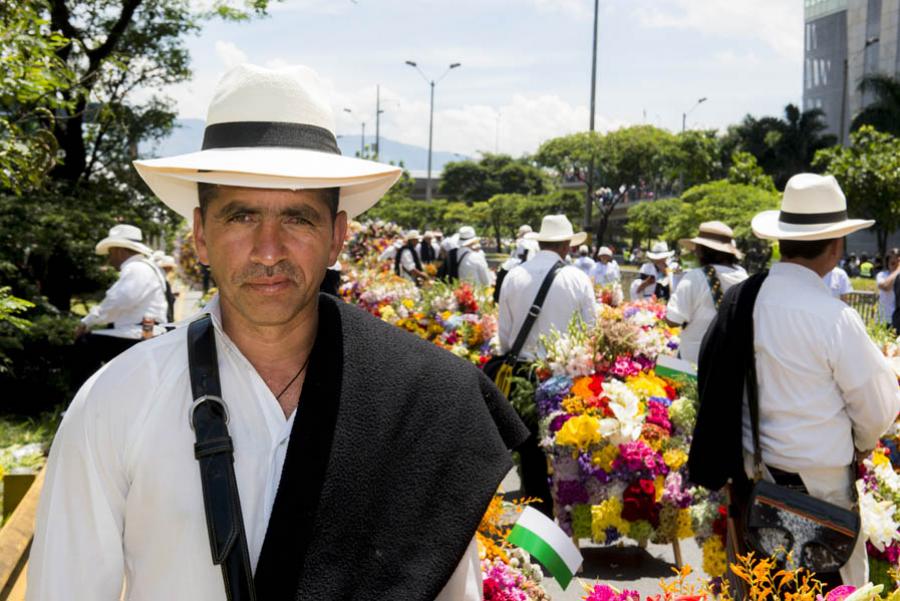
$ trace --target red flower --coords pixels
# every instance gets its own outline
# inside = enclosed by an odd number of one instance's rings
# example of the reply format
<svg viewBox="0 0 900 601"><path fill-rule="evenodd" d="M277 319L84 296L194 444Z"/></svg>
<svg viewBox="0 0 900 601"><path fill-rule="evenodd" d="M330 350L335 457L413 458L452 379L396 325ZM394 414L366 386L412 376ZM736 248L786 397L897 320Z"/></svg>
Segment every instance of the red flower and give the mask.
<svg viewBox="0 0 900 601"><path fill-rule="evenodd" d="M665 385L665 389L668 400L674 401L677 397L677 393L675 389L668 381Z"/></svg>
<svg viewBox="0 0 900 601"><path fill-rule="evenodd" d="M623 494L623 508L621 515L623 519L632 522L644 519L651 523L656 528L659 524L659 509L655 502L655 487L652 480L643 479L629 485Z"/></svg>
<svg viewBox="0 0 900 601"><path fill-rule="evenodd" d="M591 381L589 385L590 390L598 397L603 390L602 382L602 378L596 374L591 377Z"/></svg>

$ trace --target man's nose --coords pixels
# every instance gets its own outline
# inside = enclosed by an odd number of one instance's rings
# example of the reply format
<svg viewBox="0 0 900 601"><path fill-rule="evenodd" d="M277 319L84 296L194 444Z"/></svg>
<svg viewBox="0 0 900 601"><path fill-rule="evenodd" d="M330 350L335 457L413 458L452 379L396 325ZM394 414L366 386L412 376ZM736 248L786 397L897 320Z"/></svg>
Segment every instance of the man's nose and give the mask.
<svg viewBox="0 0 900 601"><path fill-rule="evenodd" d="M278 220L274 220L264 219L255 230L253 251L251 259L258 263L265 265L274 265L286 258L286 248L284 242L284 232Z"/></svg>

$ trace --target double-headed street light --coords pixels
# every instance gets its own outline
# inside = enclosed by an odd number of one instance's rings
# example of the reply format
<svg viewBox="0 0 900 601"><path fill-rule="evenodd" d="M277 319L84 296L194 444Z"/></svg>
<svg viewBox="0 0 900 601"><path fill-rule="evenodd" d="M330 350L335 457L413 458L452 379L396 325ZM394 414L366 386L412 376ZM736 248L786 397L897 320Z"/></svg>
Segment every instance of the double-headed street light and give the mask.
<svg viewBox="0 0 900 601"><path fill-rule="evenodd" d="M695 109L701 104L707 100L707 97L703 97L698 99L695 105L689 110L683 113L682 132L683 134L686 130L686 117Z"/></svg>
<svg viewBox="0 0 900 601"><path fill-rule="evenodd" d="M430 104L429 127L429 138L427 168L426 193L426 201L432 201L432 153L433 131L434 93L436 83L440 81L453 69L461 66L461 63L452 63L440 78L436 80L430 79L418 66L416 62L412 61L405 61L406 64L416 69L430 86Z"/></svg>

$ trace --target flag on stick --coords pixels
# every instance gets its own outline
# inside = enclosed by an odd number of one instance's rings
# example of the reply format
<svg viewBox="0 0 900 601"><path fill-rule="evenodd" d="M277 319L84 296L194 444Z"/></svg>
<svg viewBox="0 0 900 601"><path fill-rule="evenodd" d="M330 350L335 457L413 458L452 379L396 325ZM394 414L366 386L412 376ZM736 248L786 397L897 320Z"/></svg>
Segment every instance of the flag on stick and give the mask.
<svg viewBox="0 0 900 601"><path fill-rule="evenodd" d="M539 511L526 506L521 515L507 537L508 541L528 552L550 572L560 585L565 590L583 561L582 555L570 537L552 520Z"/></svg>
<svg viewBox="0 0 900 601"><path fill-rule="evenodd" d="M658 375L668 377L673 379L684 378L695 380L697 379L697 372L693 365L685 360L664 355L660 355L657 359L656 366L654 372Z"/></svg>

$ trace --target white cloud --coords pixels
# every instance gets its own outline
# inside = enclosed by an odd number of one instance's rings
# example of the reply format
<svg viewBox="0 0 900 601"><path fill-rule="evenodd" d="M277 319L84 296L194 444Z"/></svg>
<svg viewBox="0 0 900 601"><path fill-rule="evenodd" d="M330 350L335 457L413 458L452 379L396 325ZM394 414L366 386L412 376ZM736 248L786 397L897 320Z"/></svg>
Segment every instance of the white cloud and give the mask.
<svg viewBox="0 0 900 601"><path fill-rule="evenodd" d="M723 37L730 37L741 40L760 40L779 55L799 62L802 58L802 38L803 8L801 2L790 0L757 0L751 1L717 0L644 0L636 9L640 22L649 27L686 29Z"/></svg>
<svg viewBox="0 0 900 601"><path fill-rule="evenodd" d="M593 11L590 2L586 0L531 0L539 12L556 12L565 14L572 17L579 18L592 16Z"/></svg>
<svg viewBox="0 0 900 601"><path fill-rule="evenodd" d="M248 58L246 54L232 42L220 40L217 40L214 45L216 54L224 65L226 69L230 68L236 65L248 62Z"/></svg>

